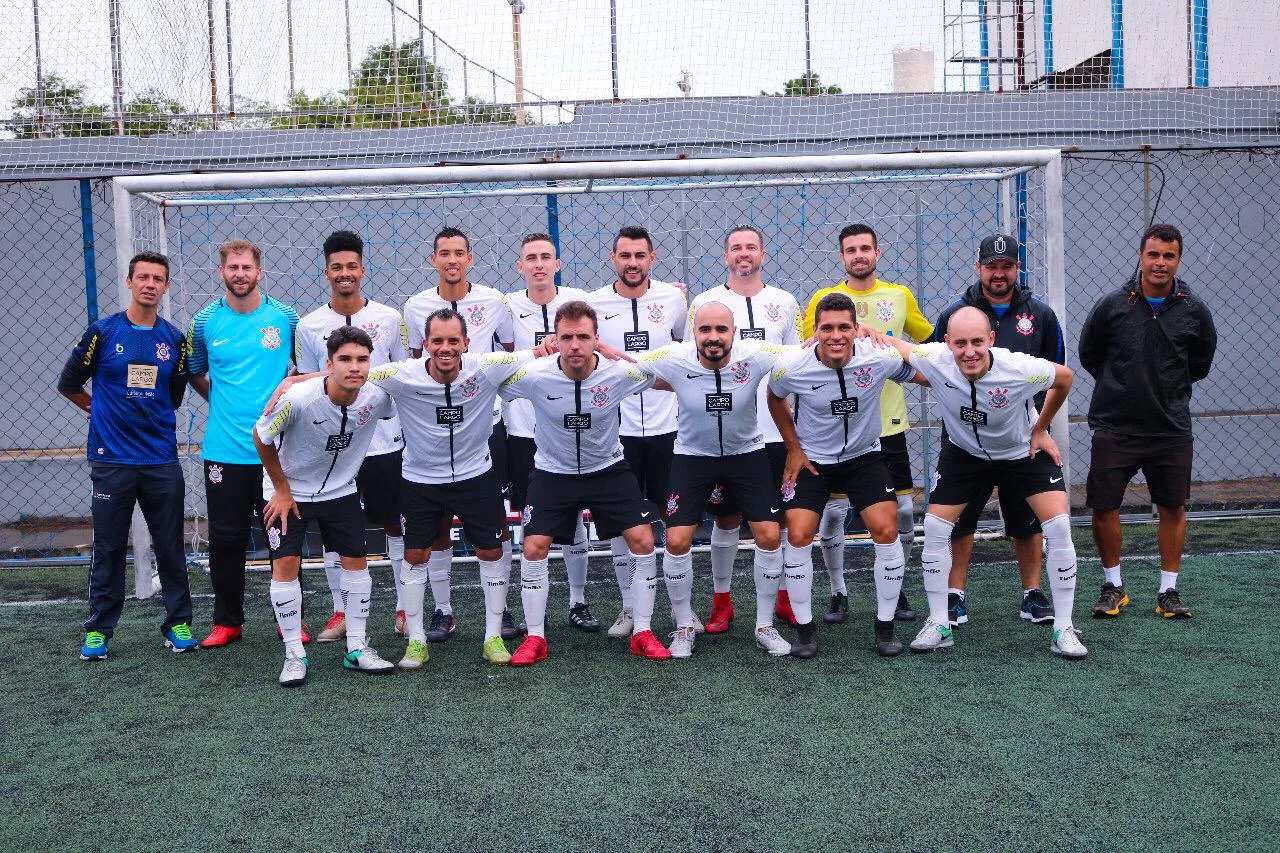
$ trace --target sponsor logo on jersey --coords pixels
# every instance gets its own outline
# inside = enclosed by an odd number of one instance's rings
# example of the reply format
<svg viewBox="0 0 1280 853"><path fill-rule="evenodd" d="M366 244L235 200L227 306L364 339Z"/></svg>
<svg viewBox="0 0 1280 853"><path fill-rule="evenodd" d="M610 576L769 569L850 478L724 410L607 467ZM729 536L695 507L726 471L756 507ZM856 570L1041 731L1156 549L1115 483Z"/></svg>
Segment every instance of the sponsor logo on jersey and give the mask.
<svg viewBox="0 0 1280 853"><path fill-rule="evenodd" d="M274 550L278 550L281 544L281 533L280 529L274 526L270 526L267 530L269 545L270 549Z"/></svg>
<svg viewBox="0 0 1280 853"><path fill-rule="evenodd" d="M344 432L336 435L328 435L326 442L325 452L339 452L345 450L350 446L353 434Z"/></svg>
<svg viewBox="0 0 1280 853"><path fill-rule="evenodd" d="M892 321L895 314L893 301L889 299L884 299L876 303L876 318L882 322L887 323Z"/></svg>
<svg viewBox="0 0 1280 853"><path fill-rule="evenodd" d="M852 377L856 386L861 389L866 389L873 383L873 370L869 367L863 367L852 370Z"/></svg>
<svg viewBox="0 0 1280 853"><path fill-rule="evenodd" d="M474 305L466 307L468 323L472 326L477 327L483 326L485 322L485 311L484 306L478 305Z"/></svg>
<svg viewBox="0 0 1280 853"><path fill-rule="evenodd" d="M714 505L718 505L722 503L724 495L724 487L720 484L715 484L708 498L708 503Z"/></svg>
<svg viewBox="0 0 1280 853"><path fill-rule="evenodd" d="M781 317L781 310L777 304L771 302L766 304L765 309L766 316L770 321L777 322Z"/></svg>
<svg viewBox="0 0 1280 853"><path fill-rule="evenodd" d="M358 426L365 426L372 420L374 405L368 404L356 411L356 422Z"/></svg>
<svg viewBox="0 0 1280 853"><path fill-rule="evenodd" d="M472 376L460 385L458 391L460 396L464 399L469 399L477 394L479 390L479 385L477 377Z"/></svg>
<svg viewBox="0 0 1280 853"><path fill-rule="evenodd" d="M670 516L674 515L677 510L680 497L678 494L672 493L667 497L666 508L666 515Z"/></svg>
<svg viewBox="0 0 1280 853"><path fill-rule="evenodd" d="M736 384L742 384L750 380L751 376L748 364L745 360L729 366L732 381Z"/></svg>
<svg viewBox="0 0 1280 853"><path fill-rule="evenodd" d="M156 343L156 359L160 361L169 361L171 358L171 350L169 344L161 342Z"/></svg>
<svg viewBox="0 0 1280 853"><path fill-rule="evenodd" d="M261 328L262 336L261 344L265 349L274 350L279 348L281 344L280 329L273 326Z"/></svg>
<svg viewBox="0 0 1280 853"><path fill-rule="evenodd" d="M210 482L216 484L222 482L223 478L223 471L222 466L215 464L209 465L208 474L208 478Z"/></svg>
<svg viewBox="0 0 1280 853"><path fill-rule="evenodd" d="M397 374L398 373L398 369L388 366L376 369L370 373L369 378L371 380L379 380L388 378Z"/></svg>
<svg viewBox="0 0 1280 853"><path fill-rule="evenodd" d="M597 385L589 389L591 405L597 408L601 408L608 404L608 386L602 385Z"/></svg>
<svg viewBox="0 0 1280 853"><path fill-rule="evenodd" d="M93 499L104 500L111 500L111 495L106 493L102 493L95 491L91 491L91 495Z"/></svg>
<svg viewBox="0 0 1280 853"><path fill-rule="evenodd" d="M83 364L87 366L91 364L94 351L95 351L99 338L98 334L95 332L90 341L83 360Z"/></svg>
<svg viewBox="0 0 1280 853"><path fill-rule="evenodd" d="M992 408L997 409L1001 409L1007 406L1010 401L1007 395L1008 389L997 388L987 392L989 402Z"/></svg>
<svg viewBox="0 0 1280 853"><path fill-rule="evenodd" d="M1017 314L1016 331L1020 334L1027 336L1031 335L1034 331L1034 327L1032 315L1028 314Z"/></svg>
<svg viewBox="0 0 1280 853"><path fill-rule="evenodd" d="M659 303L653 303L646 306L647 315L650 321L654 323L659 323L663 321L665 314L663 306Z"/></svg>

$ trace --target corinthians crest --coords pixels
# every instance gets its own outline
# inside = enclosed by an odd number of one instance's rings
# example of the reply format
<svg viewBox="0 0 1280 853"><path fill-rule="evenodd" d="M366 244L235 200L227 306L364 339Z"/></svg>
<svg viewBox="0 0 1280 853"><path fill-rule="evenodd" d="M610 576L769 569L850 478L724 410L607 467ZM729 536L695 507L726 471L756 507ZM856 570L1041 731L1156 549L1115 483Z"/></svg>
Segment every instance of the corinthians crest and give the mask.
<svg viewBox="0 0 1280 853"><path fill-rule="evenodd" d="M1034 327L1032 315L1025 313L1016 315L1016 331L1023 335L1031 335L1034 331Z"/></svg>
<svg viewBox="0 0 1280 853"><path fill-rule="evenodd" d="M370 404L363 407L356 412L356 421L358 426L366 426L372 419L373 405Z"/></svg>
<svg viewBox="0 0 1280 853"><path fill-rule="evenodd" d="M281 346L280 329L273 326L269 326L261 329L262 337L261 344L265 349L274 350Z"/></svg>
<svg viewBox="0 0 1280 853"><path fill-rule="evenodd" d="M777 304L771 302L766 304L765 309L766 316L770 321L777 322L781 317L781 310Z"/></svg>
<svg viewBox="0 0 1280 853"><path fill-rule="evenodd" d="M476 377L472 376L462 383L459 387L459 394L463 399L468 399L474 396L479 391L479 385Z"/></svg>
<svg viewBox="0 0 1280 853"><path fill-rule="evenodd" d="M1000 388L996 388L987 392L989 404L995 409L1001 409L1007 406L1010 401L1007 395L1008 389Z"/></svg>
<svg viewBox="0 0 1280 853"><path fill-rule="evenodd" d="M853 380L856 386L861 389L866 389L872 384L873 378L873 373L871 367L862 367L851 371Z"/></svg>
<svg viewBox="0 0 1280 853"><path fill-rule="evenodd" d="M598 385L588 389L591 396L590 402L593 407L600 408L604 406L608 403L608 386Z"/></svg>
<svg viewBox="0 0 1280 853"><path fill-rule="evenodd" d="M732 381L736 384L741 384L747 382L751 377L747 362L743 361L734 364L729 367Z"/></svg>
<svg viewBox="0 0 1280 853"><path fill-rule="evenodd" d="M171 353L169 344L161 342L156 343L156 359L160 361L167 361L171 359Z"/></svg>
<svg viewBox="0 0 1280 853"><path fill-rule="evenodd" d="M466 307L468 324L478 327L484 325L485 321L485 311L484 306L478 305L475 305Z"/></svg>
<svg viewBox="0 0 1280 853"><path fill-rule="evenodd" d="M657 302L646 306L647 316L651 322L658 323L663 321L665 314L663 306Z"/></svg>

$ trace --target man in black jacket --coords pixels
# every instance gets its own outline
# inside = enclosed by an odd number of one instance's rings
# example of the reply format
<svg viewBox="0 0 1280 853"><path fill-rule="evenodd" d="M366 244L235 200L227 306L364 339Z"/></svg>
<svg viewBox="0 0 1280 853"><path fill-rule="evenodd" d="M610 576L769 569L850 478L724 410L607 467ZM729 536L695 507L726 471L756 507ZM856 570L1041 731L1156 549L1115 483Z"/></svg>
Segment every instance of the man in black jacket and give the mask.
<svg viewBox="0 0 1280 853"><path fill-rule="evenodd" d="M1162 569L1156 613L1167 618L1190 618L1192 610L1182 602L1176 585L1186 530L1186 504L1190 490L1193 442L1189 401L1194 383L1208 376L1216 347L1216 332L1209 309L1175 276L1182 255L1183 237L1174 225L1154 224L1141 237L1138 271L1123 287L1101 298L1091 310L1078 345L1081 364L1097 381L1087 417L1093 434L1087 501L1093 511L1092 528L1105 575L1101 595L1091 614L1096 618L1114 618L1129 601L1120 572L1121 544L1120 508L1126 487L1138 469L1142 470L1159 513L1158 540Z"/></svg>
<svg viewBox="0 0 1280 853"><path fill-rule="evenodd" d="M992 233L981 242L976 268L979 280L960 295L942 313L935 328L935 339L941 340L953 312L969 305L984 311L996 333L995 345L1064 365L1065 357L1062 329L1053 309L1019 282L1020 246L1013 236ZM1053 621L1053 607L1040 589L1043 538L1039 521L1025 501L1006 499L1002 492L999 501L1006 531L1014 540L1023 591L1021 617L1036 624ZM968 622L964 591L978 520L991 495L991 489L975 495L953 529L948 601L949 620L953 626ZM1043 393L1034 398L1037 409L1043 405Z"/></svg>

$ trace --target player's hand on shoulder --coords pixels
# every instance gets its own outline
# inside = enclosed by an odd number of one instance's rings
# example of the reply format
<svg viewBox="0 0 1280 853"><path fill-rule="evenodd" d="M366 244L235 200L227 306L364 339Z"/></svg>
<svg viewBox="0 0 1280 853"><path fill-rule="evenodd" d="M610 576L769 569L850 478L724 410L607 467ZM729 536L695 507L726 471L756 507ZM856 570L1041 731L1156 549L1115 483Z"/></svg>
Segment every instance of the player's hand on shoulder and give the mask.
<svg viewBox="0 0 1280 853"><path fill-rule="evenodd" d="M636 359L628 353L617 349L601 341L597 345L597 350L601 355L610 360L616 361L620 360L635 363Z"/></svg>
<svg viewBox="0 0 1280 853"><path fill-rule="evenodd" d="M532 351L535 358L547 357L558 353L559 349L558 344L558 339L553 335L546 335L542 340Z"/></svg>

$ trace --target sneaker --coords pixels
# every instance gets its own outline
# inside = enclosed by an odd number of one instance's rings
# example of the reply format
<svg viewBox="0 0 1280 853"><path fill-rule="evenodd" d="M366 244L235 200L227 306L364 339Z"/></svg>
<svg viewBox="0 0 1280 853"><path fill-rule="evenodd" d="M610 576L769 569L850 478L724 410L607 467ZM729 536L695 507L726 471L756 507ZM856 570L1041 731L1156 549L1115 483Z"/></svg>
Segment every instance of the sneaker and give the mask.
<svg viewBox="0 0 1280 853"><path fill-rule="evenodd" d="M633 634L631 641L631 654L644 657L650 660L666 660L673 657L672 652L665 648L650 629Z"/></svg>
<svg viewBox="0 0 1280 853"><path fill-rule="evenodd" d="M421 668L429 659L428 645L422 640L409 640L404 656L397 664L400 669L409 670L416 670Z"/></svg>
<svg viewBox="0 0 1280 853"><path fill-rule="evenodd" d="M712 610L705 624L705 632L709 634L717 634L727 632L734 617L734 610L730 593L714 593Z"/></svg>
<svg viewBox="0 0 1280 853"><path fill-rule="evenodd" d="M790 643L783 638L773 626L765 626L756 630L755 635L756 644L772 656L778 657L790 655L792 647Z"/></svg>
<svg viewBox="0 0 1280 853"><path fill-rule="evenodd" d="M1130 601L1123 586L1118 586L1105 581L1102 586L1100 595L1092 610L1092 617L1096 619L1105 618L1114 618L1120 615L1122 607L1128 605Z"/></svg>
<svg viewBox="0 0 1280 853"><path fill-rule="evenodd" d="M1021 618L1035 624L1040 624L1052 621L1054 617L1054 610L1046 596L1038 588L1024 593L1020 614Z"/></svg>
<svg viewBox="0 0 1280 853"><path fill-rule="evenodd" d="M395 665L384 659L372 647L367 646L348 652L343 659L344 668L376 675L383 675L395 672Z"/></svg>
<svg viewBox="0 0 1280 853"><path fill-rule="evenodd" d="M940 625L928 618L924 625L909 646L912 652L931 652L935 650L954 646L954 642L952 629L947 625Z"/></svg>
<svg viewBox="0 0 1280 853"><path fill-rule="evenodd" d="M895 623L893 619L881 621L877 619L875 623L875 649L878 655L885 657L891 657L899 655L904 651L904 646L894 635L894 627Z"/></svg>
<svg viewBox="0 0 1280 853"><path fill-rule="evenodd" d="M952 593L948 593L948 622L951 627L966 624L969 620L967 613L965 596L962 594Z"/></svg>
<svg viewBox="0 0 1280 853"><path fill-rule="evenodd" d="M831 596L828 610L823 616L824 623L831 624L843 623L847 620L848 602L848 597L846 593L838 593Z"/></svg>
<svg viewBox="0 0 1280 853"><path fill-rule="evenodd" d="M594 633L600 629L600 623L590 611L587 603L583 602L570 607L569 620L574 627L583 632Z"/></svg>
<svg viewBox="0 0 1280 853"><path fill-rule="evenodd" d="M307 679L309 660L304 656L300 658L292 657L286 657L283 667L279 676L279 684L284 687L296 687L302 685Z"/></svg>
<svg viewBox="0 0 1280 853"><path fill-rule="evenodd" d="M172 627L165 632L165 647L173 650L174 653L182 653L194 651L199 648L199 643L193 638L189 624L181 623Z"/></svg>
<svg viewBox="0 0 1280 853"><path fill-rule="evenodd" d="M692 622L691 627L694 629L695 633L705 633L706 629L701 619L697 615L696 613L692 613Z"/></svg>
<svg viewBox="0 0 1280 853"><path fill-rule="evenodd" d="M818 651L817 632L817 624L812 619L809 623L797 625L797 642L791 645L790 656L802 659L810 659L816 656Z"/></svg>
<svg viewBox="0 0 1280 853"><path fill-rule="evenodd" d="M669 647L670 657L678 659L686 659L692 656L696 635L696 629L689 627L676 629L671 635L672 641Z"/></svg>
<svg viewBox="0 0 1280 853"><path fill-rule="evenodd" d="M900 621L916 621L916 612L912 608L904 592L900 592L899 598L895 612L895 620Z"/></svg>
<svg viewBox="0 0 1280 853"><path fill-rule="evenodd" d="M438 608L433 615L426 633L426 642L437 643L445 641L456 629L456 623L452 614L446 614Z"/></svg>
<svg viewBox="0 0 1280 853"><path fill-rule="evenodd" d="M334 612L328 621L325 627L320 633L316 639L320 643L330 643L346 637L346 626L345 613Z"/></svg>
<svg viewBox="0 0 1280 853"><path fill-rule="evenodd" d="M1088 650L1079 639L1077 630L1072 626L1053 631L1053 641L1051 645L1051 653L1069 659L1082 659L1088 656Z"/></svg>
<svg viewBox="0 0 1280 853"><path fill-rule="evenodd" d="M788 590L784 589L780 589L778 593L775 608L775 613L778 618L783 621L793 625L798 625L795 614L790 602Z"/></svg>
<svg viewBox="0 0 1280 853"><path fill-rule="evenodd" d="M303 645L308 644L312 642L312 639L308 633L305 623L302 623L300 630L300 640ZM277 624L277 633L279 638L283 639L282 630Z"/></svg>
<svg viewBox="0 0 1280 853"><path fill-rule="evenodd" d="M395 633L402 636L407 636L407 618L404 610L397 610L395 615L394 628Z"/></svg>
<svg viewBox="0 0 1280 853"><path fill-rule="evenodd" d="M523 624L518 625L508 610L504 609L501 622L500 635L503 640L512 640L520 638L526 634L526 630Z"/></svg>
<svg viewBox="0 0 1280 853"><path fill-rule="evenodd" d="M223 647L233 642L240 640L242 636L242 628L226 626L215 625L210 633L200 644L201 648L208 648Z"/></svg>
<svg viewBox="0 0 1280 853"><path fill-rule="evenodd" d="M531 635L526 638L511 656L510 665L517 667L531 666L546 659L548 655L548 647L545 638Z"/></svg>
<svg viewBox="0 0 1280 853"><path fill-rule="evenodd" d="M492 665L506 665L511 663L512 657L500 635L485 641L482 646L482 657Z"/></svg>
<svg viewBox="0 0 1280 853"><path fill-rule="evenodd" d="M108 659L108 645L109 639L104 633L96 631L90 631L86 633L84 642L80 651L80 659L84 661L103 660Z"/></svg>
<svg viewBox="0 0 1280 853"><path fill-rule="evenodd" d="M1163 617L1171 619L1176 618L1192 618L1192 610L1182 602L1177 587L1166 590L1158 595L1157 604L1155 612Z"/></svg>
<svg viewBox="0 0 1280 853"><path fill-rule="evenodd" d="M621 638L630 637L634 630L634 618L632 608L623 608L619 613L614 623L607 631L608 636L616 638Z"/></svg>

